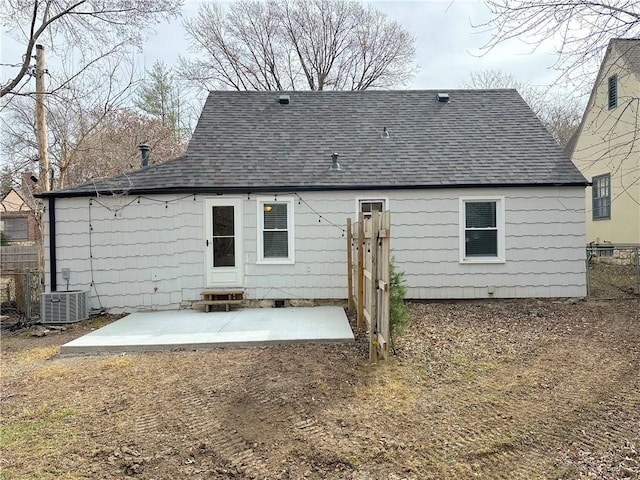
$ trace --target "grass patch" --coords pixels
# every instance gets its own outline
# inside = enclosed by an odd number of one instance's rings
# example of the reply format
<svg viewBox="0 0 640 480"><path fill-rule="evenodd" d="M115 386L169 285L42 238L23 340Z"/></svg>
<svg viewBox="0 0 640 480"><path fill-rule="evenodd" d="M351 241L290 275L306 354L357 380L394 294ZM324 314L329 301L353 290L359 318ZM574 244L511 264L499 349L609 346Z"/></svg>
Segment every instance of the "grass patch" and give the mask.
<svg viewBox="0 0 640 480"><path fill-rule="evenodd" d="M59 354L60 348L57 346L48 346L46 347L38 347L31 349L19 352L16 356L17 360L23 363L33 363L50 359Z"/></svg>
<svg viewBox="0 0 640 480"><path fill-rule="evenodd" d="M99 315L101 316L92 317L82 322L82 325L87 328L94 329L98 329L103 327L123 317L124 315L117 316L115 315Z"/></svg>
<svg viewBox="0 0 640 480"><path fill-rule="evenodd" d="M358 402L366 403L371 402L374 406L387 412L407 412L412 411L415 407L417 399L424 393L416 384L403 376L407 373L404 368L395 366L389 363L385 363L378 366L376 370L376 374L370 378L367 384L356 387L355 394Z"/></svg>
<svg viewBox="0 0 640 480"><path fill-rule="evenodd" d="M74 430L75 412L74 408L66 407L58 409L45 406L39 406L34 408L24 407L13 415L3 413L2 424L0 428L0 447L6 460L3 465L1 479L9 478L34 479L74 479L81 478L70 472L56 472L53 466L54 460L63 457L76 436Z"/></svg>
<svg viewBox="0 0 640 480"><path fill-rule="evenodd" d="M105 360L100 365L102 369L111 370L124 369L128 368L133 364L133 360L129 357L123 356L119 356L115 357L112 357Z"/></svg>
<svg viewBox="0 0 640 480"><path fill-rule="evenodd" d="M37 371L33 374L37 379L43 380L51 378L62 378L70 375L73 373L72 370L67 367L64 367L56 365L51 365Z"/></svg>
<svg viewBox="0 0 640 480"><path fill-rule="evenodd" d="M23 407L14 418L4 418L4 424L0 426L0 447L4 449L12 446L23 445L25 449L33 451L34 447L45 443L53 443L54 438L60 434L64 434L64 425L69 423L69 421L75 414L75 409L68 407L57 410L42 406L34 408Z"/></svg>

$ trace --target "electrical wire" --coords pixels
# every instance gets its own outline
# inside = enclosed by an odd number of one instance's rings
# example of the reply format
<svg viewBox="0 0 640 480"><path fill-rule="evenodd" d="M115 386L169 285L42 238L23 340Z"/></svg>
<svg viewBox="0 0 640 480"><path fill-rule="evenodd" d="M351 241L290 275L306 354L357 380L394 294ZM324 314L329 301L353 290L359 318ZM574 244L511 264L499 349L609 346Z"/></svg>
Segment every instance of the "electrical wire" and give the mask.
<svg viewBox="0 0 640 480"><path fill-rule="evenodd" d="M89 202L89 252L90 268L91 284L96 294L97 299L101 309L104 308L94 280L93 255L92 236L93 227L92 222L91 208L92 204L92 200L90 197Z"/></svg>

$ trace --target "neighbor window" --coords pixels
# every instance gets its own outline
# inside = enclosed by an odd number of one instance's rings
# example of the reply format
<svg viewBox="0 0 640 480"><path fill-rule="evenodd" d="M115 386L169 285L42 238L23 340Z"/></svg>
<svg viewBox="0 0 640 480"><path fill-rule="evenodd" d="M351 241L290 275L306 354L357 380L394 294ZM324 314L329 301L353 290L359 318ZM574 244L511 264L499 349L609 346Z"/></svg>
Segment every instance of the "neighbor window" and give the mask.
<svg viewBox="0 0 640 480"><path fill-rule="evenodd" d="M13 241L28 240L28 219L23 217L19 217L15 218L3 218L4 226L4 233L8 239L8 240Z"/></svg>
<svg viewBox="0 0 640 480"><path fill-rule="evenodd" d="M285 198L268 199L262 198L258 199L258 263L294 263L293 232L293 198Z"/></svg>
<svg viewBox="0 0 640 480"><path fill-rule="evenodd" d="M460 262L504 262L504 200L500 198L471 197L460 199Z"/></svg>
<svg viewBox="0 0 640 480"><path fill-rule="evenodd" d="M618 79L616 74L608 78L608 108L613 109L617 107L618 99L618 94L617 89Z"/></svg>
<svg viewBox="0 0 640 480"><path fill-rule="evenodd" d="M611 219L611 195L610 174L604 174L592 178L592 220L607 219Z"/></svg>
<svg viewBox="0 0 640 480"><path fill-rule="evenodd" d="M379 212L383 212L385 209L385 203L386 203L384 199L359 199L358 202L358 213L363 213L364 218L369 218L372 216L372 212L376 211Z"/></svg>

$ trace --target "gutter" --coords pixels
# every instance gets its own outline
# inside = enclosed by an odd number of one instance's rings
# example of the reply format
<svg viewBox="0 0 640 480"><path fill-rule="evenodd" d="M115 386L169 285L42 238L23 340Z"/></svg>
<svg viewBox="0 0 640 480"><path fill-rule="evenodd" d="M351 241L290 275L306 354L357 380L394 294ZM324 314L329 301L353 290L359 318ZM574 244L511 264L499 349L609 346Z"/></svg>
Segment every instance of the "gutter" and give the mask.
<svg viewBox="0 0 640 480"><path fill-rule="evenodd" d="M266 193L334 191L379 190L410 190L433 189L470 188L509 188L532 187L585 187L591 184L586 181L581 182L555 183L550 182L540 183L513 183L505 184L501 183L487 184L454 184L420 185L339 185L324 186L320 185L262 186L212 187L163 187L131 189L126 194L130 196L158 194L195 194L252 193ZM38 198L61 198L94 197L98 194L107 196L113 194L113 190L105 191L93 191L48 192L34 195Z"/></svg>

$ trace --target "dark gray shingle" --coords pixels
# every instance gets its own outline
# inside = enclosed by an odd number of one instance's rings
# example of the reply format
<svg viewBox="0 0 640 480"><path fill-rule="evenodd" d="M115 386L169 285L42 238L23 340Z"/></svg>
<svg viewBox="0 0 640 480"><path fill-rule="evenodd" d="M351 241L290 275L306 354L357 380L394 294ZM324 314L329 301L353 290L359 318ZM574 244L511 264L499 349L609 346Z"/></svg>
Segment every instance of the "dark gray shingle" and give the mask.
<svg viewBox="0 0 640 480"><path fill-rule="evenodd" d="M398 188L507 185L585 185L585 180L515 90L447 90L451 100L445 104L436 100L437 90L421 91L289 92L291 103L284 106L278 102L280 92L241 92L219 91L210 93L186 153L182 158L151 166L111 180L108 185L112 188L120 182L133 193L168 191L243 191L313 189ZM101 188L100 182L53 193L60 196L90 194ZM330 171L332 152L339 153L340 172ZM387 139L382 135L385 126L390 135Z"/></svg>

